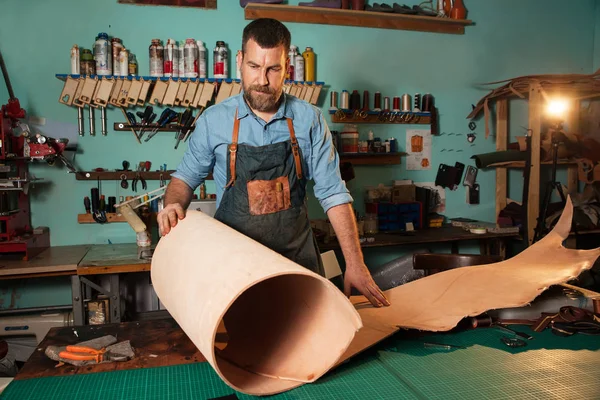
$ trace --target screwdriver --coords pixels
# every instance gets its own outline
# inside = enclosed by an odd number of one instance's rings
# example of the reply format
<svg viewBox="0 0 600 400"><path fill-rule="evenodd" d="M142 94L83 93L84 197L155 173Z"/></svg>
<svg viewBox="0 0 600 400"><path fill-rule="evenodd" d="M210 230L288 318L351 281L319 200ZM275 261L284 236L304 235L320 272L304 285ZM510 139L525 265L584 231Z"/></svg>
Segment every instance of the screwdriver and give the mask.
<svg viewBox="0 0 600 400"><path fill-rule="evenodd" d="M203 109L201 108L194 119L192 123L187 131L184 136L183 141L186 142L189 136L192 132L191 126L195 126L195 125L198 119L202 113Z"/></svg>
<svg viewBox="0 0 600 400"><path fill-rule="evenodd" d="M163 128L166 124L172 120L173 116L175 116L178 114L170 108L166 108L161 114L157 123L157 125L151 132L145 140L146 142L148 141L158 132L159 128Z"/></svg>
<svg viewBox="0 0 600 400"><path fill-rule="evenodd" d="M194 120L193 119L192 109L187 109L183 114L181 118L180 125L180 129L178 133L176 142L175 147L175 149L177 149L180 142L183 137L187 132L190 128Z"/></svg>
<svg viewBox="0 0 600 400"><path fill-rule="evenodd" d="M135 116L130 112L126 112L124 108L121 108L122 111L124 115L128 120L130 125L130 128L135 137L139 144L140 143L141 145L141 142L134 128L135 122Z"/></svg>
<svg viewBox="0 0 600 400"><path fill-rule="evenodd" d="M144 112L138 112L137 115L141 118L141 122L142 126L139 133L138 137L141 139L146 128L148 124L149 124L156 118L156 114L153 111L153 107L151 106L147 106Z"/></svg>

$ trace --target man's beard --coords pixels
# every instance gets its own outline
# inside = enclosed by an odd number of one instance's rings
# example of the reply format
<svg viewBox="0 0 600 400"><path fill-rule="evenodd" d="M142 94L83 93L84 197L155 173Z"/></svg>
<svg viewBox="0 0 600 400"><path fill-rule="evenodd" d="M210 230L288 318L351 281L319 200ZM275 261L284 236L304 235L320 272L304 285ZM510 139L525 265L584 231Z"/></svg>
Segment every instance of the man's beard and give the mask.
<svg viewBox="0 0 600 400"><path fill-rule="evenodd" d="M266 112L275 110L277 108L281 92L277 92L269 87L255 85L251 85L247 88L244 88L244 98L252 109L261 112Z"/></svg>

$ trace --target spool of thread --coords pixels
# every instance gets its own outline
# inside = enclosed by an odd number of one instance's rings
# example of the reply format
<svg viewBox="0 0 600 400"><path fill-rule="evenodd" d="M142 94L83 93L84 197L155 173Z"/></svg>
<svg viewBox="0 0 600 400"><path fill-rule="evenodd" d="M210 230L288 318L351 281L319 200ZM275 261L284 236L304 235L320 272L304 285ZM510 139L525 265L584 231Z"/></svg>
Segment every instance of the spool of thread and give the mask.
<svg viewBox="0 0 600 400"><path fill-rule="evenodd" d="M411 96L408 94L403 94L402 99L402 106L401 111L404 112L410 112L411 110Z"/></svg>
<svg viewBox="0 0 600 400"><path fill-rule="evenodd" d="M333 90L330 94L330 110L337 110L338 108L338 92L334 91Z"/></svg>
<svg viewBox="0 0 600 400"><path fill-rule="evenodd" d="M374 101L374 111L381 111L381 94L380 92L376 92L375 94Z"/></svg>
<svg viewBox="0 0 600 400"><path fill-rule="evenodd" d="M426 112L431 112L431 111L434 106L434 99L432 95L428 93L422 97L422 102L421 111Z"/></svg>
<svg viewBox="0 0 600 400"><path fill-rule="evenodd" d="M385 97L384 100L384 108L383 106L384 111L389 111L390 109L390 99L389 97Z"/></svg>
<svg viewBox="0 0 600 400"><path fill-rule="evenodd" d="M367 111L371 110L370 109L369 100L369 91L365 90L363 93L363 105L362 110Z"/></svg>
<svg viewBox="0 0 600 400"><path fill-rule="evenodd" d="M416 93L414 96L414 105L413 112L419 112L421 111L420 106L421 108L421 95L420 93Z"/></svg>
<svg viewBox="0 0 600 400"><path fill-rule="evenodd" d="M353 91L350 97L350 109L353 110L358 110L360 107L360 95L357 90L353 90Z"/></svg>
<svg viewBox="0 0 600 400"><path fill-rule="evenodd" d="M398 112L400 111L400 97L396 96L394 97L393 98L393 110L391 111Z"/></svg>
<svg viewBox="0 0 600 400"><path fill-rule="evenodd" d="M341 99L340 108L345 109L349 109L349 94L347 90L343 90L341 94Z"/></svg>

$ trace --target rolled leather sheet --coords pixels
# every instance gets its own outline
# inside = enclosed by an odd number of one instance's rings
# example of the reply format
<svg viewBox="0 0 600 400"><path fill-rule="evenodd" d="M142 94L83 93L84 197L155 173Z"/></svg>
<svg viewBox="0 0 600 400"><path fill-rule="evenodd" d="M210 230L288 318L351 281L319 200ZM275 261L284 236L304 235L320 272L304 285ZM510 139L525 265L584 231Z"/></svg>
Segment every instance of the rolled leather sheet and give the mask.
<svg viewBox="0 0 600 400"><path fill-rule="evenodd" d="M332 283L203 213L189 210L186 217L168 234L159 241L152 259L151 274L154 288L162 303L218 374L231 388L247 394L264 395L279 393L317 379L334 366L348 348L356 333L362 326L359 315L351 303ZM215 348L217 329L224 323L228 338L226 347L222 350Z"/></svg>

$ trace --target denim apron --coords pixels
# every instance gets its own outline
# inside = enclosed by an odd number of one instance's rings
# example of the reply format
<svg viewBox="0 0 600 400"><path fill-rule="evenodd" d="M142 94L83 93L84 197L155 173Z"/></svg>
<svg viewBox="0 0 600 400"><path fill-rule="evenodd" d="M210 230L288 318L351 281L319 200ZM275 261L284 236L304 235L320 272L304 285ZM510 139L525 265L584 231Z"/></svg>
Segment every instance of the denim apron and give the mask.
<svg viewBox="0 0 600 400"><path fill-rule="evenodd" d="M215 215L216 219L304 267L324 277L324 270L317 244L311 228L305 199L306 195L306 179L302 171L301 150L298 145L291 118L287 118L290 139L286 141L257 147L238 143L239 127L240 121L236 110L231 143L228 147L228 183Z"/></svg>

